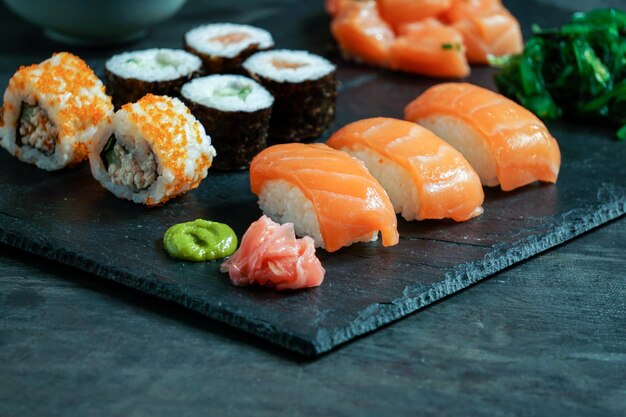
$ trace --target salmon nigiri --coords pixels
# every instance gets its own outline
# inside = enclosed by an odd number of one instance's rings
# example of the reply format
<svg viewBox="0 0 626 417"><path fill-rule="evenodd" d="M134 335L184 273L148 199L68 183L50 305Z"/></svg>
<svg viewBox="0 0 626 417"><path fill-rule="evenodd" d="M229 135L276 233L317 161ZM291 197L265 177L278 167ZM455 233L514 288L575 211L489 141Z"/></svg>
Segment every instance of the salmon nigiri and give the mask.
<svg viewBox="0 0 626 417"><path fill-rule="evenodd" d="M389 50L395 38L392 28L379 16L375 1L350 1L336 4L337 12L331 24L331 31L345 56L356 60L376 65L387 66L389 59Z"/></svg>
<svg viewBox="0 0 626 417"><path fill-rule="evenodd" d="M416 122L427 128L459 150L475 169L484 185L495 186L499 184L505 192L536 181L556 182L560 166L560 152L558 144L541 121L531 112L506 97L486 89L468 83L443 83L430 88L405 107L405 119Z"/></svg>
<svg viewBox="0 0 626 417"><path fill-rule="evenodd" d="M354 122L337 131L327 142L329 146L345 151L363 161L368 169L387 191L396 212L401 214L406 220L412 220L452 218L457 221L464 221L481 214L484 195L479 177L467 161L457 150L428 130L414 123L396 119L379 117Z"/></svg>
<svg viewBox="0 0 626 417"><path fill-rule="evenodd" d="M376 240L380 230L383 246L391 246L398 243L397 220L390 200L382 186L374 179L361 162L344 152L338 151L322 144L291 143L272 146L259 153L253 160L250 167L251 190L259 196L259 204L264 213L280 223L293 222L297 234L301 236L312 236L316 245L332 252L356 242Z"/></svg>
<svg viewBox="0 0 626 417"><path fill-rule="evenodd" d="M461 78L469 75L470 69L465 54L462 34L454 28L445 26L435 19L427 19L420 22L403 25L400 29L400 35L392 45L390 51L392 68L434 77L446 77Z"/></svg>

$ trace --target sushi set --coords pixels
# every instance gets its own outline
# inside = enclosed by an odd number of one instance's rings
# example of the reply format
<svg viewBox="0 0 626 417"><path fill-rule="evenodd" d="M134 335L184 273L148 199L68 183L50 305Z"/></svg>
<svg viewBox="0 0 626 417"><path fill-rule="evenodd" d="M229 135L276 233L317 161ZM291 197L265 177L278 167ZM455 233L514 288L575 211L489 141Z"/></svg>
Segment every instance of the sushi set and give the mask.
<svg viewBox="0 0 626 417"><path fill-rule="evenodd" d="M438 83L401 74L377 73L370 67L334 60L303 50L276 49L270 31L248 25L207 24L186 32L183 49L156 48L117 54L105 61L106 87L84 61L71 53L58 53L43 62L18 69L5 92L0 133L5 151L0 158L0 242L20 247L172 301L306 355L317 355L466 287L487 276L619 216L626 212L626 182L617 173L626 151L600 134L564 124L544 125L534 114L494 91L488 68L475 68L470 82ZM356 2L347 1L326 4L338 17L364 14L350 10ZM585 151L589 134L600 137L591 158ZM344 54L348 51L332 22L331 28ZM359 84L350 81L374 73ZM493 13L509 16L505 9Z"/></svg>

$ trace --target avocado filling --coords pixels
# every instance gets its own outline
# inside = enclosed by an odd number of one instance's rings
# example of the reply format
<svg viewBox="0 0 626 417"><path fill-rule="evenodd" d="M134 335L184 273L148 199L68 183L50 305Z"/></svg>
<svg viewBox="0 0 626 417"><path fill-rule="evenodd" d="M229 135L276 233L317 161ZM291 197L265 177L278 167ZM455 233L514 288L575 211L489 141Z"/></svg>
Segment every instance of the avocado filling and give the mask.
<svg viewBox="0 0 626 417"><path fill-rule="evenodd" d="M135 149L129 150L124 146L118 143L114 135L112 135L103 149L100 156L111 179L114 184L126 186L130 188L135 192L149 188L156 180L157 176L157 166L154 155L151 151L143 152L139 149Z"/></svg>
<svg viewBox="0 0 626 417"><path fill-rule="evenodd" d="M18 124L16 139L16 143L20 146L27 146L36 149L48 157L53 154L55 150L55 146L58 135L58 130L49 118L46 112L38 104L32 105L22 102Z"/></svg>

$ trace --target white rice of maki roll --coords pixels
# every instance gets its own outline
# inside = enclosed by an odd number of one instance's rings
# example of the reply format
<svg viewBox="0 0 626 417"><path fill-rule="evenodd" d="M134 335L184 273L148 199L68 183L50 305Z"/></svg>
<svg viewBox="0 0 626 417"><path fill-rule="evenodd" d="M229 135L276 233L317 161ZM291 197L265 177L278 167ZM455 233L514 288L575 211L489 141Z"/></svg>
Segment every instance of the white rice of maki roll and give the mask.
<svg viewBox="0 0 626 417"><path fill-rule="evenodd" d="M105 71L109 92L113 97L113 103L117 109L124 104L136 101L147 94L177 96L181 85L200 74L202 65L201 59L185 50L158 48L146 49L148 50L131 51L115 55L106 62Z"/></svg>
<svg viewBox="0 0 626 417"><path fill-rule="evenodd" d="M210 134L218 155L214 164L216 169L244 169L248 167L252 158L265 147L272 106L274 99L266 89L252 79L237 75L213 75L205 77L197 78L184 85L181 92L184 101Z"/></svg>
<svg viewBox="0 0 626 417"><path fill-rule="evenodd" d="M186 49L202 58L206 71L211 74L237 72L245 59L255 52L272 48L274 44L272 36L267 30L247 25L228 23L217 23L199 26L186 33L184 39Z"/></svg>
<svg viewBox="0 0 626 417"><path fill-rule="evenodd" d="M253 55L244 62L243 67L252 78L258 81L269 90L275 99L269 135L273 138L280 141L299 141L320 136L328 127L334 118L337 93L336 68L332 63L320 56L305 51L283 50L272 50L257 53Z"/></svg>
<svg viewBox="0 0 626 417"><path fill-rule="evenodd" d="M274 100L273 96L263 87L255 81L247 77L238 75L212 75L192 80L184 85L181 90L181 94L184 98L211 108L229 112L239 111L252 112L270 107Z"/></svg>
<svg viewBox="0 0 626 417"><path fill-rule="evenodd" d="M104 187L119 197L152 206L162 204L171 198L197 187L205 177L216 153L211 144L211 140L200 123L195 119L189 110L179 99L148 94L137 102L126 104L114 114L112 124L98 133L98 142L90 151L89 157L92 174Z"/></svg>
<svg viewBox="0 0 626 417"><path fill-rule="evenodd" d="M0 144L10 153L25 162L33 164L45 170L56 170L77 164L87 158L88 148L95 133L109 123L113 110L110 97L105 94L104 86L87 64L78 57L69 53L63 52L55 54L42 63L20 68L11 79L5 92L2 110L2 135Z"/></svg>
<svg viewBox="0 0 626 417"><path fill-rule="evenodd" d="M336 67L331 62L320 56L311 53L307 51L279 49L257 53L250 57L242 66L249 72L274 81L279 82L299 83L304 81L317 80L335 71Z"/></svg>

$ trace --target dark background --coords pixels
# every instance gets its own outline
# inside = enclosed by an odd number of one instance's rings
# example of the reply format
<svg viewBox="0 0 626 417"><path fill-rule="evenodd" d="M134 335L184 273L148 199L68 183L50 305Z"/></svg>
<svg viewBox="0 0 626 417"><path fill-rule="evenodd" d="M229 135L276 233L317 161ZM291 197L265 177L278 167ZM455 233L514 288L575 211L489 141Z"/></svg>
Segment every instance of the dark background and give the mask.
<svg viewBox="0 0 626 417"><path fill-rule="evenodd" d="M70 268L0 245L0 416L47 415L196 415L210 411L215 415L384 415L585 415L624 415L626 408L626 220L622 219L497 275L457 295L313 361L304 361L244 334L167 303ZM0 89L19 65L40 61L62 47L53 44L0 6ZM176 29L160 26L134 48L156 45L178 47L183 23L205 12L208 22L236 14L239 22L257 13L272 13L297 1L253 1L237 2L193 0L174 18L179 25ZM599 4L625 7L622 1L542 1L570 9L585 9ZM114 49L80 53L90 61L102 62ZM507 1L513 11L529 3Z"/></svg>

